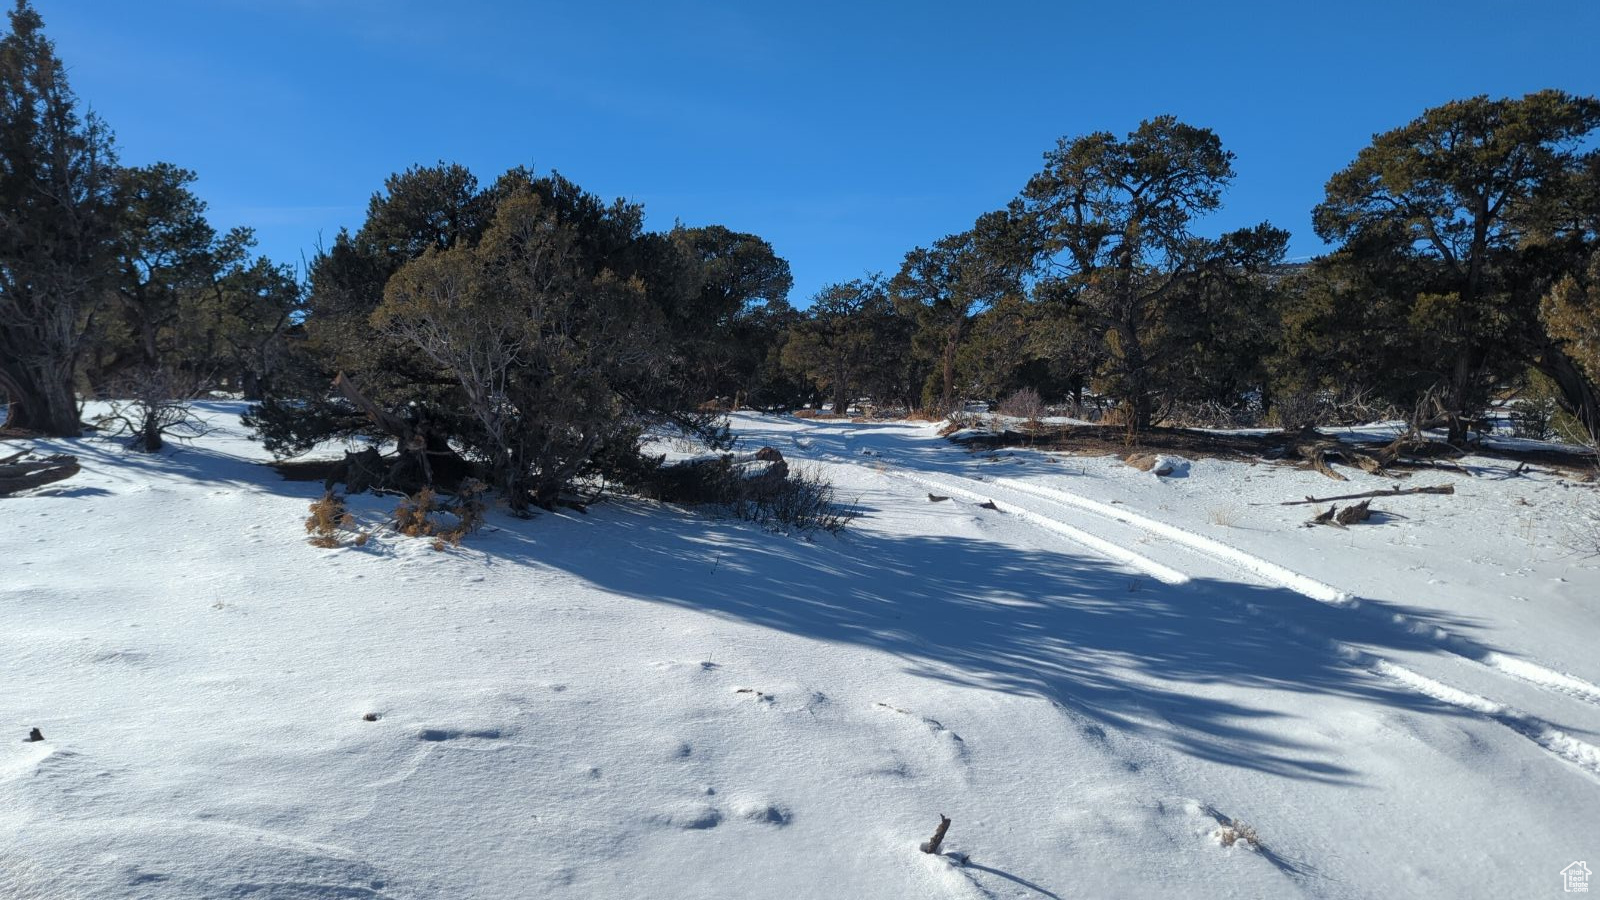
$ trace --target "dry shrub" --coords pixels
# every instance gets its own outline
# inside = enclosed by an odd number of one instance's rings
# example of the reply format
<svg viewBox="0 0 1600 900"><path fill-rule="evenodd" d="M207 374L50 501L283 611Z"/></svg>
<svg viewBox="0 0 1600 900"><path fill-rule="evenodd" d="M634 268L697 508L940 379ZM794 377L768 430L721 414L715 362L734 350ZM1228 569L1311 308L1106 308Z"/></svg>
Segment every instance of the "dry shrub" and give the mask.
<svg viewBox="0 0 1600 900"><path fill-rule="evenodd" d="M1213 524L1225 527L1234 527L1243 519L1243 512L1239 506L1230 502L1210 509L1208 513L1208 520Z"/></svg>
<svg viewBox="0 0 1600 900"><path fill-rule="evenodd" d="M1310 426L1354 425L1408 418L1392 404L1376 396L1371 390L1359 387L1345 387L1337 390L1286 392L1275 398L1271 409L1264 418L1264 424L1289 430Z"/></svg>
<svg viewBox="0 0 1600 900"><path fill-rule="evenodd" d="M331 548L341 546L340 530L353 529L355 519L346 509L342 497L330 491L309 505L310 516L305 520L305 529L311 536L308 540L314 547ZM357 537L357 546L365 544L367 535L363 534Z"/></svg>
<svg viewBox="0 0 1600 900"><path fill-rule="evenodd" d="M430 546L436 550L459 546L466 536L476 532L483 526L487 512L488 485L476 479L469 479L463 482L453 500L444 503L437 492L428 487L403 499L394 511L394 527L405 536L433 538Z"/></svg>
<svg viewBox="0 0 1600 900"><path fill-rule="evenodd" d="M110 411L95 418L94 423L107 437L126 437L128 449L143 452L156 452L164 449L167 437L186 442L209 434L213 428L192 409L191 402L201 395L205 382L200 376L166 368L144 367L132 371L104 389L112 396L125 399L108 400Z"/></svg>
<svg viewBox="0 0 1600 900"><path fill-rule="evenodd" d="M1155 454L1141 453L1134 453L1126 456L1123 461L1127 465L1143 472L1149 472L1155 467L1158 458Z"/></svg>
<svg viewBox="0 0 1600 900"><path fill-rule="evenodd" d="M982 415L968 412L958 412L948 415L948 424L938 431L940 436L948 436L960 430L971 428L981 428L987 426L987 421Z"/></svg>
<svg viewBox="0 0 1600 900"><path fill-rule="evenodd" d="M854 517L854 513L836 502L833 487L815 471L805 468L791 469L779 459L764 473L752 478L728 456L684 465L662 466L642 476L635 487L642 495L661 502L720 507L738 518L754 522L773 531L793 531L803 534L817 529L838 534Z"/></svg>
<svg viewBox="0 0 1600 900"><path fill-rule="evenodd" d="M1117 426L1126 427L1129 423L1128 413L1124 405L1118 404L1105 409L1097 421L1097 424L1105 426Z"/></svg>
<svg viewBox="0 0 1600 900"><path fill-rule="evenodd" d="M1010 395L999 403L997 410L1000 414L1010 417L1019 418L1036 423L1044 414L1045 406L1037 390L1031 387L1023 387Z"/></svg>
<svg viewBox="0 0 1600 900"><path fill-rule="evenodd" d="M1232 407L1218 402L1209 401L1182 401L1173 403L1164 418L1164 424L1182 428L1222 429L1253 427L1261 423L1262 415L1258 403L1245 403Z"/></svg>
<svg viewBox="0 0 1600 900"><path fill-rule="evenodd" d="M1223 847L1231 848L1238 842L1242 840L1253 849L1260 849L1262 845L1258 835L1251 826L1238 820L1226 819L1220 823L1214 834Z"/></svg>
<svg viewBox="0 0 1600 900"><path fill-rule="evenodd" d="M737 518L754 522L771 530L792 530L803 534L815 530L836 534L844 530L856 514L836 501L834 486L812 469L798 468L774 488L748 495L728 505Z"/></svg>
<svg viewBox="0 0 1600 900"><path fill-rule="evenodd" d="M434 532L434 523L430 517L435 510L436 494L431 487L425 487L418 492L403 499L394 511L394 524L397 531L406 536L415 537L431 536Z"/></svg>

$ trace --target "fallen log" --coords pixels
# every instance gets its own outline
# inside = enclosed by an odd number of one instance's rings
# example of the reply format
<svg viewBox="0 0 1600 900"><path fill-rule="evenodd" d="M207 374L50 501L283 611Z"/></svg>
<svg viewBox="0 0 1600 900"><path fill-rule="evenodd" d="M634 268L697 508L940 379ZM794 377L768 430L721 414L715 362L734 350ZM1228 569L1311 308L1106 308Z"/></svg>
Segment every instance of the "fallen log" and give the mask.
<svg viewBox="0 0 1600 900"><path fill-rule="evenodd" d="M1292 505L1319 504L1333 501L1421 494L1451 495L1455 492L1452 484L1439 485L1411 488L1398 488L1384 489L1352 494L1321 498L1307 497L1303 500L1286 501L1277 505Z"/></svg>
<svg viewBox="0 0 1600 900"><path fill-rule="evenodd" d="M80 467L77 457L62 454L35 460L26 460L0 465L0 497L58 482L78 474Z"/></svg>

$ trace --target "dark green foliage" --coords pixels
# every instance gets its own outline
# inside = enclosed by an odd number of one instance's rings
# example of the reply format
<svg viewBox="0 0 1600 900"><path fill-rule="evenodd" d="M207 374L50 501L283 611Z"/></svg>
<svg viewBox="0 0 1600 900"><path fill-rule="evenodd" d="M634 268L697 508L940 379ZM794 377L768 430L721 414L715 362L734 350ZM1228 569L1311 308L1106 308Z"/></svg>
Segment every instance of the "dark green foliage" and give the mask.
<svg viewBox="0 0 1600 900"><path fill-rule="evenodd" d="M1169 116L1146 121L1121 141L1107 132L1061 141L1023 191L1023 208L1036 276L1035 297L1062 306L1071 322L1066 331L1088 347L1079 358L1095 361L1096 389L1120 400L1126 425L1132 432L1149 427L1162 405L1186 396L1221 394L1222 402L1236 402L1262 377L1252 352L1268 341L1271 325L1260 322L1267 309L1259 273L1282 258L1288 234L1265 224L1210 240L1193 236L1189 222L1220 207L1221 191L1233 177L1232 158L1212 131L1189 126ZM1251 362L1243 371L1236 369L1242 359Z"/></svg>
<svg viewBox="0 0 1600 900"><path fill-rule="evenodd" d="M116 170L110 133L94 115L80 116L63 64L42 31L42 20L25 0L19 0L10 15L10 31L0 41L0 237L0 391L11 397L10 425L53 435L74 436L80 433L79 411L72 387L85 340L84 322L91 316L110 277L114 233L113 192Z"/></svg>
<svg viewBox="0 0 1600 900"><path fill-rule="evenodd" d="M864 395L883 401L905 401L914 395L909 378L909 350L912 322L898 314L879 275L828 285L814 297L803 319L793 326L781 351L784 368L807 379L819 391L830 395L834 414L845 414L856 397Z"/></svg>
<svg viewBox="0 0 1600 900"><path fill-rule="evenodd" d="M1544 349L1537 321L1537 297L1519 283L1527 276L1523 223L1539 219L1538 211L1581 165L1576 145L1600 124L1600 102L1548 89L1519 99L1469 98L1429 109L1413 122L1375 137L1350 165L1327 182L1327 200L1314 211L1317 231L1325 240L1342 242L1349 253L1412 257L1417 278L1399 299L1400 307L1386 327L1410 329L1424 369L1435 373L1439 412L1450 425L1452 439L1460 440L1496 384L1518 373L1528 358Z"/></svg>
<svg viewBox="0 0 1600 900"><path fill-rule="evenodd" d="M726 385L739 392L758 380L762 357L734 343L787 305L788 268L761 239L716 227L647 234L639 205L604 202L556 174L541 178L517 168L483 191L461 167L443 165L395 175L370 204L368 222L354 234L344 233L312 265L310 307L297 377L252 410L246 420L274 453L297 453L329 438L385 432L436 448L418 458L458 452L479 468L515 509L570 501L580 482L596 474L624 480L637 476L640 433L651 423L668 423L718 440L713 418L693 411L706 392ZM341 371L349 378L336 397L326 387Z"/></svg>
<svg viewBox="0 0 1600 900"><path fill-rule="evenodd" d="M1329 255L1281 281L1276 300L1282 328L1280 338L1269 361L1275 393L1288 397L1306 397L1350 390L1370 392L1375 399L1410 411L1422 393L1446 375L1422 348L1423 335L1403 326L1408 314L1406 299L1427 283L1428 269L1392 242L1385 244L1371 234L1357 244Z"/></svg>
<svg viewBox="0 0 1600 900"><path fill-rule="evenodd" d="M129 373L165 369L186 373L182 380L204 387L238 390L254 398L281 367L286 354L286 335L300 306L300 288L290 271L263 258L249 259L254 235L242 227L219 236L205 218L205 204L190 190L195 174L167 163L118 170L114 201L118 216L110 306L94 322L83 370L90 384L100 393L124 383Z"/></svg>
<svg viewBox="0 0 1600 900"><path fill-rule="evenodd" d="M797 316L787 299L793 281L787 261L776 255L769 243L755 235L734 232L722 226L686 228L680 226L671 232L672 249L682 254L681 263L687 283L667 309L667 322L683 375L697 385L701 400L755 398L759 402L772 389L767 357Z"/></svg>
<svg viewBox="0 0 1600 900"><path fill-rule="evenodd" d="M1021 293L1022 267L1006 241L1008 220L1005 211L982 216L971 230L942 238L929 248L917 248L906 255L900 271L888 285L899 313L915 323L912 345L919 363L930 370L921 397L924 407L946 412L956 407L960 398L957 380L960 355L975 316L1007 294Z"/></svg>

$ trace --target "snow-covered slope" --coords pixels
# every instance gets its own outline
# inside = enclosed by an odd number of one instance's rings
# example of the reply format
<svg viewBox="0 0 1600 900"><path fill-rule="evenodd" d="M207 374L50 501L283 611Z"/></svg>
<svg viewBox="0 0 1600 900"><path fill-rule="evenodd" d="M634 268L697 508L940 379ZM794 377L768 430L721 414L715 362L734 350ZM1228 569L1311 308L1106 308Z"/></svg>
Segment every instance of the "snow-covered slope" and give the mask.
<svg viewBox="0 0 1600 900"><path fill-rule="evenodd" d="M1595 493L1543 476L1456 478L1457 495L1384 501L1385 521L1344 531L1297 528L1308 508L1253 505L1330 492L1326 479L1281 468L1195 460L1186 478L1162 480L1107 460L1004 453L971 457L920 425L857 425L747 416L735 421L751 447L769 444L825 473L864 513L844 537L806 540L628 500L522 522L502 516L459 551L392 536L333 551L307 546L300 523L320 486L280 481L236 426L237 404L207 405L222 430L190 448L148 459L95 440L48 443L84 457L80 477L0 503L0 737L0 887L9 898L1002 897L1539 896L1559 890L1561 868L1600 852L1599 567L1561 547ZM1251 825L1262 848L1217 841L1220 819ZM943 858L917 852L943 813L953 819ZM393 504L355 497L351 508L373 523Z"/></svg>

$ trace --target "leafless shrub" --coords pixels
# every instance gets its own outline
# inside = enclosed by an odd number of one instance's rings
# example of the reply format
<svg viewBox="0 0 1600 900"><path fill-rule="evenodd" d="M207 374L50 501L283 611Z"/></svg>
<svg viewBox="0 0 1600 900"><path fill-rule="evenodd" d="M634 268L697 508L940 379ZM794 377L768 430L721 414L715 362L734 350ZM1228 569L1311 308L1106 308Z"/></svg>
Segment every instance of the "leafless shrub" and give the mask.
<svg viewBox="0 0 1600 900"><path fill-rule="evenodd" d="M1354 425L1409 418L1392 404L1376 397L1371 390L1358 387L1348 387L1336 391L1330 390L1288 393L1275 398L1271 410L1265 418L1264 423L1289 430L1315 425Z"/></svg>
<svg viewBox="0 0 1600 900"><path fill-rule="evenodd" d="M206 435L213 429L195 413L191 404L204 391L206 380L196 375L159 367L137 369L111 386L108 393L119 398L109 401L110 411L95 418L94 424L112 437L126 437L128 449L144 452L156 452L164 448L166 438L187 441Z"/></svg>
<svg viewBox="0 0 1600 900"><path fill-rule="evenodd" d="M661 466L643 476L635 487L642 495L666 502L719 507L740 519L754 522L766 528L804 533L817 530L838 534L854 517L854 513L837 502L833 486L812 469L800 467L791 469L782 461L753 476L749 470L733 463L732 456L685 465Z"/></svg>
<svg viewBox="0 0 1600 900"><path fill-rule="evenodd" d="M1044 404L1037 390L1031 387L1023 387L1007 397L998 404L997 410L1000 414L1037 423L1044 413Z"/></svg>
<svg viewBox="0 0 1600 900"><path fill-rule="evenodd" d="M776 487L741 498L728 506L735 516L773 530L791 530L803 533L820 530L834 535L842 532L855 517L855 513L838 502L833 485L813 469L797 468Z"/></svg>
<svg viewBox="0 0 1600 900"><path fill-rule="evenodd" d="M1232 407L1213 401L1185 402L1172 403L1165 420L1172 425L1185 428L1215 428L1220 429L1253 427L1261 423L1262 416L1258 405L1253 403Z"/></svg>

